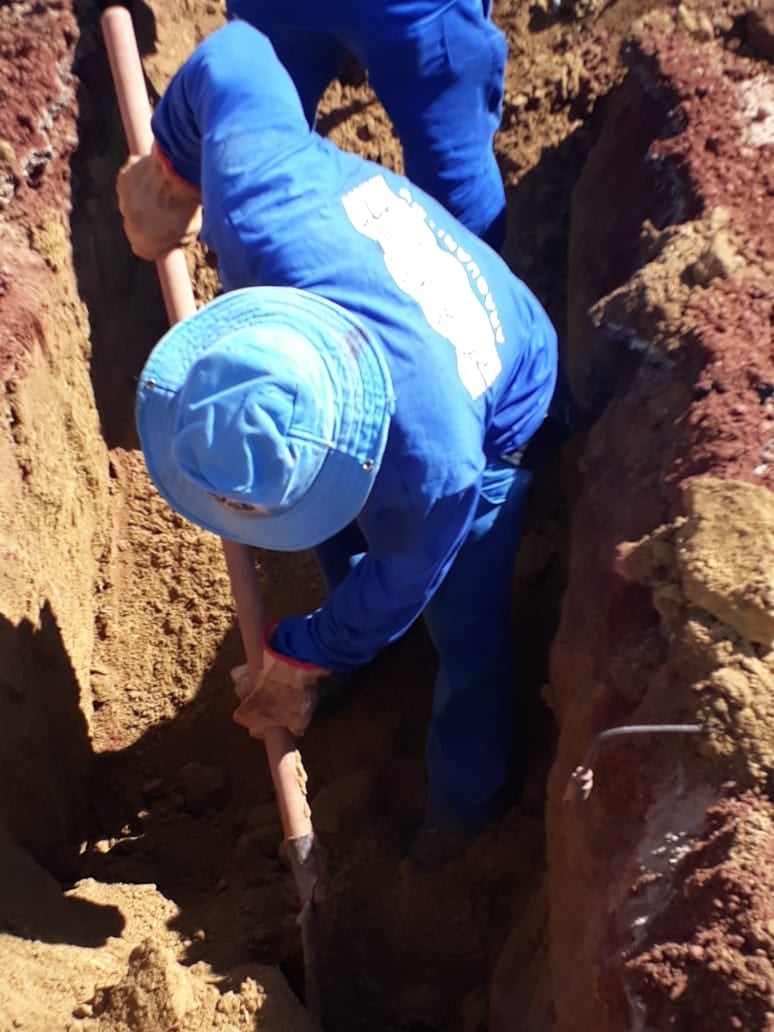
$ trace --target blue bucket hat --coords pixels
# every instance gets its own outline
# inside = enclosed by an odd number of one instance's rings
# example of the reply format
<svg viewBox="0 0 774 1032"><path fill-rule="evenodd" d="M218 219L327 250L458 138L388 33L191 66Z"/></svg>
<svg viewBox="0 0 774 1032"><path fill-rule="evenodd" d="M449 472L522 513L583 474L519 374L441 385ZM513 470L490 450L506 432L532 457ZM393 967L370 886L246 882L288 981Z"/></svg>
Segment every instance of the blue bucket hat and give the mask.
<svg viewBox="0 0 774 1032"><path fill-rule="evenodd" d="M161 495L184 517L220 536L267 549L289 551L311 547L331 537L357 517L369 495L382 458L395 401L390 373L378 344L358 320L336 304L304 291L289 288L257 287L226 293L173 327L155 346L141 374L136 403L137 427L148 471Z"/></svg>

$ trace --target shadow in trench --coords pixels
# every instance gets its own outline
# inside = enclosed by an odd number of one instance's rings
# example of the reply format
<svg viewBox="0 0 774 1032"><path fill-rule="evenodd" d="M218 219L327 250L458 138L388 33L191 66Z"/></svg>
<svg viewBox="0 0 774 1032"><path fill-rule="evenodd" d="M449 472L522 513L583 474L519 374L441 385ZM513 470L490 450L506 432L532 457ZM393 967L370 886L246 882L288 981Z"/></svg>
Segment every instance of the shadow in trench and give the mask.
<svg viewBox="0 0 774 1032"><path fill-rule="evenodd" d="M124 235L114 192L115 177L128 152L98 17L107 4L93 0L80 0L75 6L81 33L75 55L74 70L78 78L78 148L72 158L72 199L71 232L74 265L80 295L88 309L92 347L91 374L103 435L108 447L137 448L134 414L135 383L150 349L169 327L154 265L134 258ZM142 54L155 47L155 22L148 6L141 4L130 4Z"/></svg>
<svg viewBox="0 0 774 1032"><path fill-rule="evenodd" d="M502 139L497 157L505 180L509 220L503 256L513 271L530 287L547 310L559 337L560 377L550 415L531 443L526 459L533 471L533 482L526 514L514 585L514 636L527 694L529 733L532 746L532 771L523 803L533 812L543 811L546 778L554 755L556 732L552 714L540 699L540 688L548 681L550 649L560 620L561 603L566 585L572 509L580 488L579 460L592 419L579 409L571 393L566 371L568 300L568 255L572 199L575 186L603 122L607 96L599 98L591 112L586 112L587 98L579 94L569 117L585 119L558 144L544 148L538 163L524 174ZM505 100L502 125L518 120L519 110Z"/></svg>
<svg viewBox="0 0 774 1032"><path fill-rule="evenodd" d="M77 855L78 843L86 836L87 782L90 748L86 721L81 711L79 687L50 604L47 600L40 611L38 627L25 620L16 625L0 615L0 715L0 824L41 863L66 879Z"/></svg>
<svg viewBox="0 0 774 1032"><path fill-rule="evenodd" d="M64 896L60 884L76 877L79 846L87 834L89 764L91 755L86 722L80 707L80 690L49 602L42 607L38 628L26 620L15 625L0 615L0 784L0 930L24 939L93 947L102 945L108 937L119 934L125 922L118 909Z"/></svg>
<svg viewBox="0 0 774 1032"><path fill-rule="evenodd" d="M534 478L526 515L515 584L515 635L526 683L539 687L547 679L550 645L558 625L560 604L566 581L566 560L573 498L577 490L576 459L586 432L585 417L578 411L565 378L568 248L572 194L600 122L599 102L592 116L557 145L545 148L538 163L518 179L521 169L507 152L498 152L498 159L507 185L508 235L502 254L513 271L530 287L546 309L558 333L561 374L551 415L534 437L527 456ZM533 695L533 713L542 732L550 738L550 717ZM505 102L503 125L519 110Z"/></svg>
<svg viewBox="0 0 774 1032"><path fill-rule="evenodd" d="M3 873L0 882L0 932L32 941L92 948L103 946L109 938L120 936L126 922L118 907L65 895L59 882L32 858L31 854L0 831L0 868Z"/></svg>
<svg viewBox="0 0 774 1032"><path fill-rule="evenodd" d="M529 285L549 313L559 334L561 347L566 334L568 249L572 195L589 152L603 121L606 96L596 102L593 111L580 126L569 133L559 144L544 148L537 164L521 176L521 167L507 151L498 151L498 159L505 181L509 218L507 238L503 253L512 270ZM520 109L505 101L502 125L510 125L513 118L518 124ZM577 117L583 117L583 104L579 98Z"/></svg>

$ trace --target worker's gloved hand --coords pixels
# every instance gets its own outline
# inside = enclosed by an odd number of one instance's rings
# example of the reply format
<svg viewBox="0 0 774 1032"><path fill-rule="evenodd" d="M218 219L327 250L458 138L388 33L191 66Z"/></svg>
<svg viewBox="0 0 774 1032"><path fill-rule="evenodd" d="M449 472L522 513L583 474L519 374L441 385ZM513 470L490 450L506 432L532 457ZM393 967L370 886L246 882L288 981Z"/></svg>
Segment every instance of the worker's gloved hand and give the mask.
<svg viewBox="0 0 774 1032"><path fill-rule="evenodd" d="M231 674L240 703L234 714L235 722L246 728L252 737L261 738L270 727L286 727L296 736L303 734L310 722L318 700L317 682L330 672L313 664L300 662L278 654L265 640L262 669L258 683L255 687L246 664L232 669Z"/></svg>
<svg viewBox="0 0 774 1032"><path fill-rule="evenodd" d="M150 154L142 157L131 156L119 172L116 184L119 208L123 217L125 231L133 251L139 257L149 260L155 260L178 246L184 246L197 238L201 225L201 189L176 175L155 144Z"/></svg>

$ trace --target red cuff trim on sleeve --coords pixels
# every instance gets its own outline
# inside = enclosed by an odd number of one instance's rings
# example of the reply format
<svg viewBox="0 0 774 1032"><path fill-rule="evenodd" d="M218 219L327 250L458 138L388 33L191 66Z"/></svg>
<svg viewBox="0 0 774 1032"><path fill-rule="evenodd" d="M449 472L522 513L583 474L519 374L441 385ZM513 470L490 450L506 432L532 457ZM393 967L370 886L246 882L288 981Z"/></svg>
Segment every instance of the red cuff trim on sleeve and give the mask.
<svg viewBox="0 0 774 1032"><path fill-rule="evenodd" d="M270 620L265 623L264 627L263 644L264 652L276 659L294 668L308 670L319 669L316 663L301 661L285 655L274 649L270 643L274 633L279 625L280 621L276 620Z"/></svg>
<svg viewBox="0 0 774 1032"><path fill-rule="evenodd" d="M155 140L152 145L152 150L159 159L171 176L191 189L198 191L198 187L186 179L177 172L173 166L169 158L163 153Z"/></svg>

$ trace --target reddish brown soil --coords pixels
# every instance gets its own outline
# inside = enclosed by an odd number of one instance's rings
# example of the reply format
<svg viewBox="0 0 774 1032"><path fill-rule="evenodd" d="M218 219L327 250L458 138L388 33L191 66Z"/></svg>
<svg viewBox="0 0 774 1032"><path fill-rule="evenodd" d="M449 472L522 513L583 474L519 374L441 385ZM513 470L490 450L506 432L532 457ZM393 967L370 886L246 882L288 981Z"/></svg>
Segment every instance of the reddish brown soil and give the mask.
<svg viewBox="0 0 774 1032"><path fill-rule="evenodd" d="M774 895L774 833L770 804L754 795L725 800L708 811L701 839L675 864L674 884L681 887L681 893L655 916L637 949L623 957L632 992L638 998L640 1011L656 1029L679 1028L695 1032L711 1027L734 1029L768 1029L772 1027L771 995L774 984L772 902ZM632 895L648 892L645 875L632 885Z"/></svg>
<svg viewBox="0 0 774 1032"><path fill-rule="evenodd" d="M28 352L34 339L40 338L40 323L36 315L36 297L44 290L51 273L42 260L35 261L13 247L15 235L26 244L26 235L52 207L66 213L70 190L70 158L77 144L75 95L76 83L70 72L78 30L72 12L42 8L33 14L23 4L8 4L0 12L0 207L4 220L4 245L0 260L0 372L6 375L22 350Z"/></svg>
<svg viewBox="0 0 774 1032"><path fill-rule="evenodd" d="M596 420L581 457L582 485L574 510L569 585L553 650L550 700L562 729L549 792L549 870L553 986L558 1029L681 1028L768 1029L771 1021L772 943L768 929L774 904L766 881L753 885L749 874L769 857L772 814L765 768L754 759L770 740L769 696L774 668L771 646L771 445L774 414L767 385L774 381L770 291L774 204L769 183L773 140L755 126L768 125L773 78L761 62L685 36L668 15L651 16L628 51L629 76L609 104L605 124L574 193L570 254L569 364L577 392ZM696 722L720 736L700 742L657 737L608 747L599 757L595 790L589 802L569 811L561 802L567 776L599 729L625 722ZM721 569L726 588L754 598L758 579L766 586L758 612L767 629L763 636L734 609L721 608L709 583ZM584 902L604 898L607 904L591 920ZM695 536L712 527L712 545L705 536L698 567ZM743 735L730 730L745 711Z"/></svg>

